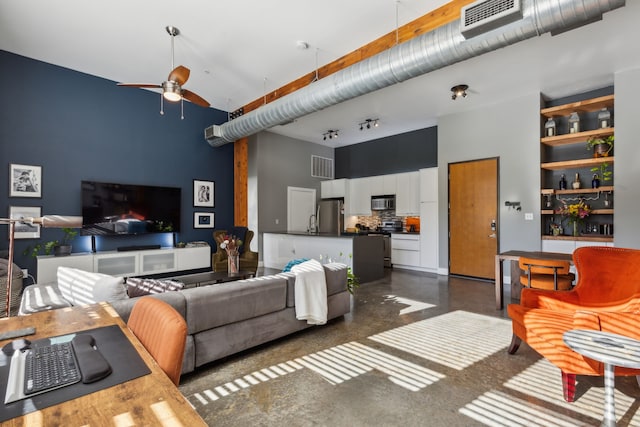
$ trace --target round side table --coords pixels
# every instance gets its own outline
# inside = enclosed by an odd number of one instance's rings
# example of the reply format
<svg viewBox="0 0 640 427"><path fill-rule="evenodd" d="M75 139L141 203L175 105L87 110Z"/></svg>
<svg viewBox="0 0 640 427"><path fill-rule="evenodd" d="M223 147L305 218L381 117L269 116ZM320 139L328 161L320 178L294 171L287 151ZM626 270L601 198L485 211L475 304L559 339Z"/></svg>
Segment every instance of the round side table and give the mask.
<svg viewBox="0 0 640 427"><path fill-rule="evenodd" d="M578 353L595 360L604 363L604 375L605 397L604 419L601 425L607 427L616 426L614 393L615 389L614 370L615 366L630 368L640 368L640 341L628 337L606 332L594 330L571 330L563 334L563 340L567 346Z"/></svg>

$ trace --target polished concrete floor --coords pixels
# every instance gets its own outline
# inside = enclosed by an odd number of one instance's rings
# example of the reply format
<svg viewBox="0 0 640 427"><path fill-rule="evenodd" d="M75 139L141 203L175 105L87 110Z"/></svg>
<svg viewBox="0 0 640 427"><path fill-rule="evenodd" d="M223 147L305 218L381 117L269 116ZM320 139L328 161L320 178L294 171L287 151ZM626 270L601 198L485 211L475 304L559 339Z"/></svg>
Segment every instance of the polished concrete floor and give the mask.
<svg viewBox="0 0 640 427"><path fill-rule="evenodd" d="M387 270L384 279L362 285L352 298L352 312L346 316L200 368L194 373L182 377L180 389L210 426L477 426L557 426L600 425L604 395L602 378L578 377L577 402L570 404L563 402L559 371L523 344L516 355L508 355L506 349L511 339L510 324L505 310L496 311L493 283L395 269ZM617 377L616 382L616 410L619 426L640 425L639 390L634 378Z"/></svg>

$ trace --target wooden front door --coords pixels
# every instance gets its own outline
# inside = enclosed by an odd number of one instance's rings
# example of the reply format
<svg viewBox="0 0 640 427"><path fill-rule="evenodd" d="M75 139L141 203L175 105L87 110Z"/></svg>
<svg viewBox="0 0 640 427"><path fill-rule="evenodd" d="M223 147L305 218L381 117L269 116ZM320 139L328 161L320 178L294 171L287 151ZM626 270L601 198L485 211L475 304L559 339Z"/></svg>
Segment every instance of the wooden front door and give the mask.
<svg viewBox="0 0 640 427"><path fill-rule="evenodd" d="M495 280L495 256L499 251L498 216L498 158L488 159L449 164L449 274L458 275Z"/></svg>

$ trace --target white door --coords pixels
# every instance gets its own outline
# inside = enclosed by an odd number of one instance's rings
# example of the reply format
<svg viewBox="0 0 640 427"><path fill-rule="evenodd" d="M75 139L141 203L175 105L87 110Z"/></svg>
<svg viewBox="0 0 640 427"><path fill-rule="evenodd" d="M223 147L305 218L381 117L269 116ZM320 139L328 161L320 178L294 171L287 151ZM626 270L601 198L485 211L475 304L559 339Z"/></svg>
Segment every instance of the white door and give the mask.
<svg viewBox="0 0 640 427"><path fill-rule="evenodd" d="M314 215L314 222L315 224L316 204L316 189L293 187L288 187L287 208L287 230L290 232L308 232L311 216Z"/></svg>

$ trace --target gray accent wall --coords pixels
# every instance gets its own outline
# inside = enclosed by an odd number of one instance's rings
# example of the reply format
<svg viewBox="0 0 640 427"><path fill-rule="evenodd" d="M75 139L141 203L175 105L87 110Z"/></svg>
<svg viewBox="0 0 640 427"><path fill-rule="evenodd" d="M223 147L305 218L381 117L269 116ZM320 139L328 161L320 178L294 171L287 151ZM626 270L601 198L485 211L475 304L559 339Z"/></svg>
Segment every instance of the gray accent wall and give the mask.
<svg viewBox="0 0 640 427"><path fill-rule="evenodd" d="M539 141L540 123L540 96L537 92L532 94L488 107L443 116L438 119L439 211L439 249L440 269L448 271L449 250L448 243L448 167L450 163L499 157L499 204L498 208L499 244L499 251L514 250L541 250L540 232L541 228L540 201L540 145ZM505 206L504 201L521 201L522 210L518 212ZM525 221L524 213L534 213L534 221Z"/></svg>
<svg viewBox="0 0 640 427"><path fill-rule="evenodd" d="M311 177L311 156L315 155L334 159L334 149L321 145L268 132L262 132L249 138L249 168L248 187L249 221L250 229L254 230L258 236L258 250L262 254L262 240L261 236L263 232L281 232L287 230L287 187L316 188L316 195L319 200L322 179ZM252 210L253 205L256 209Z"/></svg>
<svg viewBox="0 0 640 427"><path fill-rule="evenodd" d="M638 120L638 106L640 94L640 69L617 72L614 77L615 93L615 148L614 157L615 161L614 172L615 187L614 196L614 243L616 247L640 248L640 231L638 210L640 206L640 120Z"/></svg>

